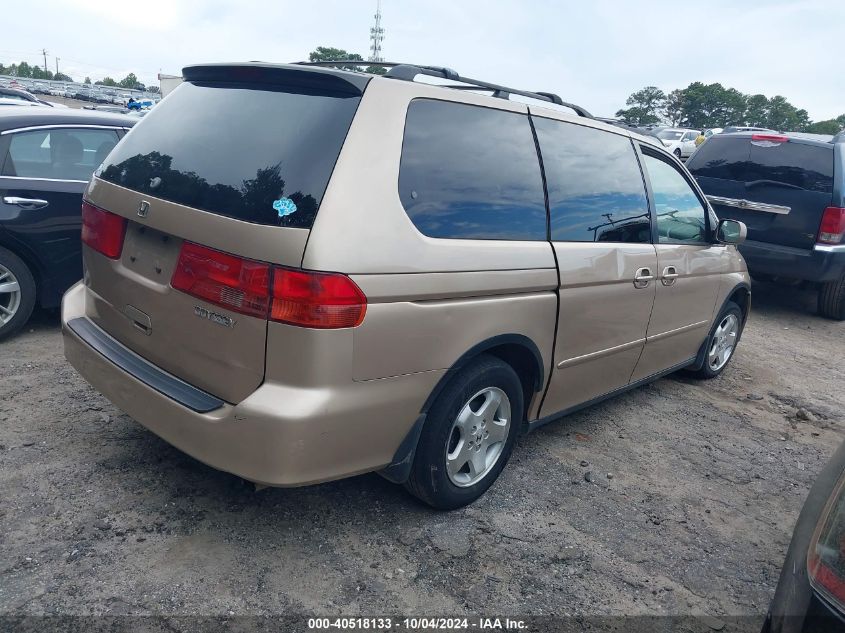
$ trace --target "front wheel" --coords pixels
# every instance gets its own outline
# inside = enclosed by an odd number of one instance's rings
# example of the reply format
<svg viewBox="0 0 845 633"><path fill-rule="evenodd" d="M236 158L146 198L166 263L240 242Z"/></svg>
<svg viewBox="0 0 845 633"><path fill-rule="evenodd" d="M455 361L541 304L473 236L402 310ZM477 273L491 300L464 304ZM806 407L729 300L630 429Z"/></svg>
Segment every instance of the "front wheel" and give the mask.
<svg viewBox="0 0 845 633"><path fill-rule="evenodd" d="M675 156L680 160L682 157L682 153L680 149L675 149L674 152Z"/></svg>
<svg viewBox="0 0 845 633"><path fill-rule="evenodd" d="M435 508L449 510L465 506L479 498L496 480L508 460L523 421L524 411L522 386L513 368L496 357L483 355L457 373L437 398L429 411L417 448L410 476L405 486L415 496Z"/></svg>
<svg viewBox="0 0 845 633"><path fill-rule="evenodd" d="M705 352L704 365L699 369L689 373L698 378L709 379L718 376L725 368L734 354L740 339L744 325L742 311L738 304L729 301L718 317L711 331L705 344Z"/></svg>

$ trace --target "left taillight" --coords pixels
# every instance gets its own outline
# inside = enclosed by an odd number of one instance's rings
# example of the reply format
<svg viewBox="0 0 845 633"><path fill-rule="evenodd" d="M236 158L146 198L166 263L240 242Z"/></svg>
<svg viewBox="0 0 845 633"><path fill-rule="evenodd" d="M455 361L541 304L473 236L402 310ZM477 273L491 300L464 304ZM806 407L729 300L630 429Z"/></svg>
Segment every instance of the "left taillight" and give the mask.
<svg viewBox="0 0 845 633"><path fill-rule="evenodd" d="M809 581L814 590L830 604L845 614L845 476L838 483L824 511L810 543L807 554L807 565Z"/></svg>
<svg viewBox="0 0 845 633"><path fill-rule="evenodd" d="M189 242L184 242L171 281L171 287L196 297L243 314L266 319L269 307L270 295L270 265L246 259Z"/></svg>
<svg viewBox="0 0 845 633"><path fill-rule="evenodd" d="M122 217L99 208L83 200L82 209L82 242L96 251L111 259L118 259L121 254L126 230L127 220Z"/></svg>
<svg viewBox="0 0 845 633"><path fill-rule="evenodd" d="M817 240L819 243L836 245L841 243L845 234L845 208L837 207L829 207L824 210Z"/></svg>

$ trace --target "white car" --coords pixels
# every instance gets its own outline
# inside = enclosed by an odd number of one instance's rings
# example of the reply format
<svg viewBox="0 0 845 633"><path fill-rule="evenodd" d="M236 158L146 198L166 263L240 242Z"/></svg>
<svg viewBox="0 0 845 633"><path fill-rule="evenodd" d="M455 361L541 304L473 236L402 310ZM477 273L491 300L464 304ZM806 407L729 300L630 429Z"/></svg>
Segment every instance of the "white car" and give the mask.
<svg viewBox="0 0 845 633"><path fill-rule="evenodd" d="M683 160L689 157L696 148L695 143L695 139L701 134L700 130L681 128L665 128L660 130L656 134L657 138L661 141L668 151L672 153L678 158Z"/></svg>

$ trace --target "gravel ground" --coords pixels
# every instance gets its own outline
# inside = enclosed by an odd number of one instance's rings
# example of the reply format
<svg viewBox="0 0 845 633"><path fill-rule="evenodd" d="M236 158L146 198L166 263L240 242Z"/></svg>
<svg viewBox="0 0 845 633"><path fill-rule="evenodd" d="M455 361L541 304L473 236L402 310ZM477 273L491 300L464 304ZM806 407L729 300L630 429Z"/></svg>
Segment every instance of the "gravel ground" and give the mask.
<svg viewBox="0 0 845 633"><path fill-rule="evenodd" d="M652 614L750 616L758 627L773 592L795 520L813 478L843 438L843 325L814 316L812 295L755 284L752 318L733 363L720 378L704 383L673 376L574 415L523 438L498 483L475 505L452 513L433 512L375 474L307 488L255 490L236 477L213 470L174 449L124 415L91 388L64 362L56 314L39 314L30 331L0 345L4 372L0 385L0 614L45 614L268 615L286 613L333 615L575 614L579 616Z"/></svg>

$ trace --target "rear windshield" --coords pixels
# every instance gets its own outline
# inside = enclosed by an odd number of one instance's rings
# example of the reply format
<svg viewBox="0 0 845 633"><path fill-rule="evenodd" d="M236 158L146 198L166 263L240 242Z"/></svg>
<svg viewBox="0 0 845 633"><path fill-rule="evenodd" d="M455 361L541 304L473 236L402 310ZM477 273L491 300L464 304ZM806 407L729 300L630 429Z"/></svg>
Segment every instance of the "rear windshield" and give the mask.
<svg viewBox="0 0 845 633"><path fill-rule="evenodd" d="M281 87L183 83L158 105L128 134L98 171L99 178L166 200L236 219L265 225L308 228L312 225L332 171L361 97L320 93L310 88L306 94Z"/></svg>
<svg viewBox="0 0 845 633"><path fill-rule="evenodd" d="M799 142L792 140L782 143L763 141L752 141L750 136L732 137L715 135L698 149L688 162L687 167L697 177L703 177L730 180L746 183L768 180L807 190L828 193L832 192L833 180L833 147Z"/></svg>

